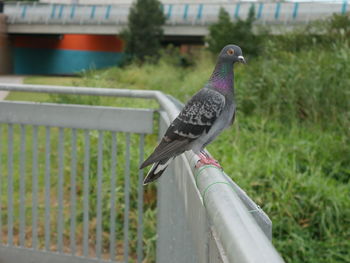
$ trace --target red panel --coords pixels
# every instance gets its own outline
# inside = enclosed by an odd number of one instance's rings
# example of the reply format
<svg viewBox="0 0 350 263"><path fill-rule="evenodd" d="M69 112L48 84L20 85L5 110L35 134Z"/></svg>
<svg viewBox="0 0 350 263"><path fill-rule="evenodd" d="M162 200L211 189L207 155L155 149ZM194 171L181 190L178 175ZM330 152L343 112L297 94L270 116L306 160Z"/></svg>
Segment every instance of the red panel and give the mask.
<svg viewBox="0 0 350 263"><path fill-rule="evenodd" d="M36 48L59 49L71 50L94 51L100 51L121 52L123 47L123 43L121 39L116 36L106 35L79 35L67 34L60 37L31 36L16 36L14 39L14 47Z"/></svg>

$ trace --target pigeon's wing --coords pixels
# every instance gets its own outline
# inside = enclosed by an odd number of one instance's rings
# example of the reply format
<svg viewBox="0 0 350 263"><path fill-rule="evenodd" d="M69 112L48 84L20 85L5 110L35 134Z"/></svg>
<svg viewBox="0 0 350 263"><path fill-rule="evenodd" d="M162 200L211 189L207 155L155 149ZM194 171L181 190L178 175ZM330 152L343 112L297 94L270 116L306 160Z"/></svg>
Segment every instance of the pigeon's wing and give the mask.
<svg viewBox="0 0 350 263"><path fill-rule="evenodd" d="M207 88L204 88L194 95L190 101L186 105L175 120L171 124L165 134L160 143L146 161L142 164L140 168L143 168L153 163L176 156L186 151L189 144L200 137L202 135L208 132L222 112L225 105L225 97L218 92Z"/></svg>

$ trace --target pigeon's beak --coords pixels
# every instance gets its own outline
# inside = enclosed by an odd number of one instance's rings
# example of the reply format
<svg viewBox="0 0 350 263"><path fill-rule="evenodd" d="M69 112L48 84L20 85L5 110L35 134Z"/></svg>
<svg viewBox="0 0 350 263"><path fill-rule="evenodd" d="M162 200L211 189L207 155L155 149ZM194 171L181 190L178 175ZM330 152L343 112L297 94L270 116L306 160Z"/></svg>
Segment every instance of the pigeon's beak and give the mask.
<svg viewBox="0 0 350 263"><path fill-rule="evenodd" d="M241 63L246 64L246 61L243 56L238 56L238 61Z"/></svg>

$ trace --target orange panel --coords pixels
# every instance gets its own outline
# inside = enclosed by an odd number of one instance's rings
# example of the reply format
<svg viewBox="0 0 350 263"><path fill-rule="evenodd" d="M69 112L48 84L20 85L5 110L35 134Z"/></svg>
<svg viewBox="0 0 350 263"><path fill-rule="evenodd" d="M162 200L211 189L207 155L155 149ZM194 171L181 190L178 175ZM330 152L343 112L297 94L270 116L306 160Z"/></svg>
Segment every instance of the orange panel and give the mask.
<svg viewBox="0 0 350 263"><path fill-rule="evenodd" d="M104 35L78 35L66 34L63 38L59 45L59 49L79 50L92 51L108 51L121 52L123 45L122 40L116 36Z"/></svg>

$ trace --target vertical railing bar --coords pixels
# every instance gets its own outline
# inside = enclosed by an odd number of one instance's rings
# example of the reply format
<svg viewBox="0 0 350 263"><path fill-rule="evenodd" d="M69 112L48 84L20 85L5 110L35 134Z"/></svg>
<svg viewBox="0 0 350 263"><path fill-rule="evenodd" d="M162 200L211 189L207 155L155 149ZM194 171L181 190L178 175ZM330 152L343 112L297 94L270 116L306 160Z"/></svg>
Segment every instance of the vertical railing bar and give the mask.
<svg viewBox="0 0 350 263"><path fill-rule="evenodd" d="M20 142L21 140L20 151L20 238L19 245L23 247L25 244L25 185L25 174L26 146L26 129L25 125L22 124L20 125L21 129L21 137Z"/></svg>
<svg viewBox="0 0 350 263"><path fill-rule="evenodd" d="M63 173L64 167L64 130L61 126L59 129L58 151L58 213L57 232L58 230L57 246L58 252L62 252L63 250L63 219L64 221L63 214L63 183L64 177Z"/></svg>
<svg viewBox="0 0 350 263"><path fill-rule="evenodd" d="M71 10L70 17L71 19L74 18L76 6L76 4L74 4L71 6Z"/></svg>
<svg viewBox="0 0 350 263"><path fill-rule="evenodd" d="M292 15L293 19L296 19L298 13L299 3L297 2L294 3L293 14Z"/></svg>
<svg viewBox="0 0 350 263"><path fill-rule="evenodd" d="M239 18L239 14L241 3L238 2L236 5L235 9L234 18L237 19Z"/></svg>
<svg viewBox="0 0 350 263"><path fill-rule="evenodd" d="M50 250L50 156L51 158L50 139L51 136L50 131L50 127L46 125L46 132L45 130L46 135L45 154L45 250L48 251Z"/></svg>
<svg viewBox="0 0 350 263"><path fill-rule="evenodd" d="M84 134L85 141L84 158L84 178L83 203L83 255L88 258L89 252L89 245L88 241L89 237L89 182L90 160L90 138L89 131L85 129Z"/></svg>
<svg viewBox="0 0 350 263"><path fill-rule="evenodd" d="M115 221L116 217L116 203L115 205L116 199L116 161L117 147L116 132L112 132L112 136L111 163L111 203L110 224L110 257L111 261L114 261L116 256L116 248L115 244L116 236Z"/></svg>
<svg viewBox="0 0 350 263"><path fill-rule="evenodd" d="M37 207L38 201L38 126L33 126L33 142L32 149L33 153L32 166L32 248L36 250L38 245L38 236L37 225L38 205Z"/></svg>
<svg viewBox="0 0 350 263"><path fill-rule="evenodd" d="M258 10L257 19L260 19L262 17L262 13L264 5L264 3L260 2L259 5Z"/></svg>
<svg viewBox="0 0 350 263"><path fill-rule="evenodd" d="M112 5L108 5L106 11L105 15L105 19L109 19L110 16L111 6Z"/></svg>
<svg viewBox="0 0 350 263"><path fill-rule="evenodd" d="M344 0L342 5L341 12L342 15L345 15L347 10L348 1Z"/></svg>
<svg viewBox="0 0 350 263"><path fill-rule="evenodd" d="M138 263L142 263L143 259L143 169L139 169L138 178L138 217L137 238L138 236L137 243L137 261ZM139 151L139 166L143 163L144 155L144 134L140 134Z"/></svg>
<svg viewBox="0 0 350 263"><path fill-rule="evenodd" d="M129 220L130 198L130 133L126 133L126 140L125 161L125 167L124 198L125 205L124 212L124 231L123 229L124 235L124 262L128 263L129 251Z"/></svg>
<svg viewBox="0 0 350 263"><path fill-rule="evenodd" d="M2 131L2 126L0 123L0 243L1 245L3 241L2 238L3 238L2 233L2 190L3 184L2 167L2 150L3 146Z"/></svg>
<svg viewBox="0 0 350 263"><path fill-rule="evenodd" d="M98 259L101 258L102 244L102 188L103 166L103 131L99 130L101 131L98 131L98 156L97 177L97 207L96 238L96 256Z"/></svg>
<svg viewBox="0 0 350 263"><path fill-rule="evenodd" d="M75 238L76 230L76 185L77 163L77 131L76 129L72 129L72 148L71 155L72 153L71 164L71 202L71 209L70 213L71 218L70 225L70 242L71 254L75 256L76 250L76 242Z"/></svg>
<svg viewBox="0 0 350 263"><path fill-rule="evenodd" d="M11 246L13 245L13 124L8 124L8 180L8 231L8 245Z"/></svg>
<svg viewBox="0 0 350 263"><path fill-rule="evenodd" d="M51 14L51 19L55 17L56 5L57 4L53 4Z"/></svg>

